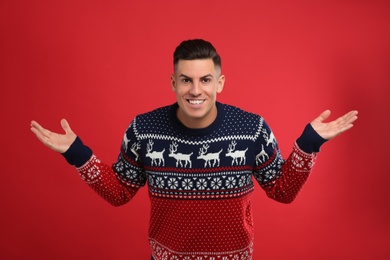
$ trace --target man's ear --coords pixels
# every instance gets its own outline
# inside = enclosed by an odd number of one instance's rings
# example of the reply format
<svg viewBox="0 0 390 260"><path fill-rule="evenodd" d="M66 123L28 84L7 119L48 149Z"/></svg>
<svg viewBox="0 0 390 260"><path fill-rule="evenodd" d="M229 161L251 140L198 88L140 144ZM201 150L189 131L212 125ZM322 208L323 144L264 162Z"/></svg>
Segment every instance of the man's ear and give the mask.
<svg viewBox="0 0 390 260"><path fill-rule="evenodd" d="M173 73L171 76L171 83L172 91L174 91L175 93L176 89L176 81Z"/></svg>
<svg viewBox="0 0 390 260"><path fill-rule="evenodd" d="M219 79L218 80L218 84L217 93L221 93L224 87L225 80L225 76L224 75L220 75Z"/></svg>

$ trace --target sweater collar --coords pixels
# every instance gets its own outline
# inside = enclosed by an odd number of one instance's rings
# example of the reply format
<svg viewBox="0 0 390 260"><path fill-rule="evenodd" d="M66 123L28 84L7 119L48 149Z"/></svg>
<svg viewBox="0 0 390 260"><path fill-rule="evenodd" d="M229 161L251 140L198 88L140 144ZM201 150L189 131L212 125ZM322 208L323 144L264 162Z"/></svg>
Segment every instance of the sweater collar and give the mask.
<svg viewBox="0 0 390 260"><path fill-rule="evenodd" d="M217 116L215 120L208 126L204 128L189 128L187 127L177 118L176 113L178 108L178 104L174 103L171 107L171 112L170 110L173 125L180 131L187 134L192 135L205 135L211 132L217 128L222 124L224 118L225 112L224 106L221 102L216 102L217 112Z"/></svg>

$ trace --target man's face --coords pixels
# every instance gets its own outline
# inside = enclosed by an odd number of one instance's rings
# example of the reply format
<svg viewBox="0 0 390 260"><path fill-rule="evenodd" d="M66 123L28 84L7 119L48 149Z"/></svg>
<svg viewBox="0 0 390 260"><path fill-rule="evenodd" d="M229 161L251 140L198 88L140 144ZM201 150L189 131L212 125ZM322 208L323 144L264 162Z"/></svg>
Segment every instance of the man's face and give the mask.
<svg viewBox="0 0 390 260"><path fill-rule="evenodd" d="M179 60L171 79L172 88L176 95L177 102L179 106L177 114L178 119L186 126L190 128L204 128L211 124L215 119L217 115L217 109L215 104L216 100L216 95L222 91L224 83L225 77L221 75L220 68L214 66L212 59L201 59L197 60Z"/></svg>

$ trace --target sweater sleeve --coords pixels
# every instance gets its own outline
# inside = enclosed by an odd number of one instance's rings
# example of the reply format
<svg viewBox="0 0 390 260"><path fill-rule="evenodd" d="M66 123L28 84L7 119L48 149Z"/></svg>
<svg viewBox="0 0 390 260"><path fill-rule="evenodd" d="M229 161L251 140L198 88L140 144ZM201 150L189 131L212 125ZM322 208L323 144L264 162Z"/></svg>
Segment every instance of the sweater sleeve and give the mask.
<svg viewBox="0 0 390 260"><path fill-rule="evenodd" d="M286 203L291 203L296 197L308 178L316 159L320 147L326 140L319 136L310 125L307 125L302 134L293 145L292 151L286 160L283 159L275 137L271 143L269 136L273 135L271 130L264 121L262 132L267 134L257 141L257 145L263 147L262 154L263 161L259 161L255 170L254 176L265 191L267 196L279 202Z"/></svg>
<svg viewBox="0 0 390 260"><path fill-rule="evenodd" d="M117 162L110 166L104 163L94 154L90 148L84 145L78 136L75 141L68 150L63 155L70 164L75 166L81 178L101 197L114 206L120 206L130 201L141 187L145 185L145 177L141 165L131 158L131 156L126 155L128 140L127 139L123 141L120 153ZM126 176L132 176L132 178L126 178Z"/></svg>
<svg viewBox="0 0 390 260"><path fill-rule="evenodd" d="M327 140L323 138L315 131L311 125L312 124L308 124L301 135L296 141L296 143L300 149L306 153L311 153L316 152L317 154L320 150L320 148Z"/></svg>

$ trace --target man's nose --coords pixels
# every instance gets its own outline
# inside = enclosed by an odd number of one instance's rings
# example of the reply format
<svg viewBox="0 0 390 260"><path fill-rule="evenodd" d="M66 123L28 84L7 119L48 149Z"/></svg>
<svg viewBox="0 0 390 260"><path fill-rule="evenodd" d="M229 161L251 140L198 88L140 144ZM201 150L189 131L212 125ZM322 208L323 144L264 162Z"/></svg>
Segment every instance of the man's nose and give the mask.
<svg viewBox="0 0 390 260"><path fill-rule="evenodd" d="M201 93L201 85L199 81L194 81L192 85L190 90L190 94L194 96L199 96Z"/></svg>

